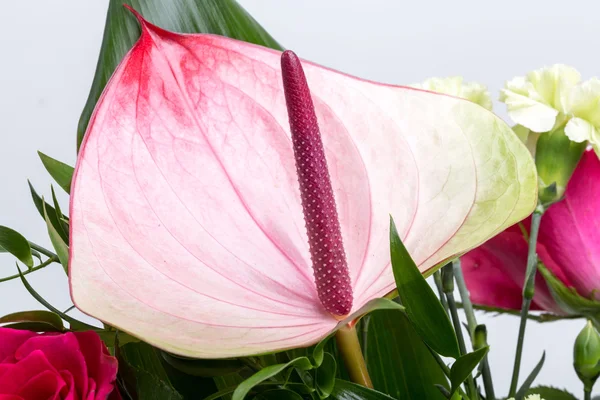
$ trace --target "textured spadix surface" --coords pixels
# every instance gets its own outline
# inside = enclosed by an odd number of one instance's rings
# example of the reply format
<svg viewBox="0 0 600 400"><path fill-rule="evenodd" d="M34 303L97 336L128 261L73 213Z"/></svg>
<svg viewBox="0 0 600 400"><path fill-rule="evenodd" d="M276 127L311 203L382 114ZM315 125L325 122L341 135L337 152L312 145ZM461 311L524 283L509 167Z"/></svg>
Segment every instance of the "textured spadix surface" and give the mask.
<svg viewBox="0 0 600 400"><path fill-rule="evenodd" d="M140 40L120 64L96 108L80 152L72 190L70 279L73 299L81 310L166 350L193 357L213 358L252 354L312 344L332 331L338 322L321 307L314 285L281 78L278 52L217 36L174 34L145 23ZM536 199L536 177L531 157L506 124L482 107L461 99L408 88L371 83L303 61L324 142L354 294L353 311L394 289L389 250L389 215L393 216L402 239L424 273L440 262L472 248L531 213Z"/></svg>

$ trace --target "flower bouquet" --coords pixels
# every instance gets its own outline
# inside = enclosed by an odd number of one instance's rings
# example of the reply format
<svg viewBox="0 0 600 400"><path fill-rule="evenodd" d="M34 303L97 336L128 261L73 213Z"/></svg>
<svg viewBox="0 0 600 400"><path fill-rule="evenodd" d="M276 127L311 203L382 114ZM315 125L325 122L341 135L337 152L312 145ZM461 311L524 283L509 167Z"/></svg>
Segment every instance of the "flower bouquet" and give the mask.
<svg viewBox="0 0 600 400"><path fill-rule="evenodd" d="M364 80L312 63L281 47L235 0L110 1L102 48L90 95L79 122L76 166L71 166L40 152L41 161L59 188L70 195L68 208L59 202L53 186L46 197L31 186L32 201L47 229L52 249L36 244L9 227L0 226L0 250L17 259L14 273L0 278L0 282L18 279L41 306L0 317L0 400L69 399L292 399L576 399L566 390L534 384L545 358L531 371L520 371L527 320L588 319L574 343L574 366L588 400L600 371L600 305L596 293L600 252L600 79L583 80L574 68L558 64L508 81L500 96L516 125L512 127L491 112L492 102L486 87L457 78L432 78L420 84L396 86ZM508 394L495 389L489 359L486 326L477 322L475 309L520 315L518 342L505 344L516 352ZM30 284L27 276L56 262L68 277L73 308L59 310ZM87 323L71 315L74 307L95 319Z"/></svg>

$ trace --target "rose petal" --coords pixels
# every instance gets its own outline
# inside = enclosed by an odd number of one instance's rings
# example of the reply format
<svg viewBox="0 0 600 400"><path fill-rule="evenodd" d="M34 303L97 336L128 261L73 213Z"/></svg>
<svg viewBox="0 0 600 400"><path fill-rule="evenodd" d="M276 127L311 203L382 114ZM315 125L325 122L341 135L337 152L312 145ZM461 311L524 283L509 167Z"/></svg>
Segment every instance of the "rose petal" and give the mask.
<svg viewBox="0 0 600 400"><path fill-rule="evenodd" d="M522 286L524 281L527 259L528 245L519 227L515 225L460 258L466 283L473 303L493 307L508 309L519 310L522 304ZM537 274L534 298L531 306L533 310L544 310L562 313L553 299L542 277Z"/></svg>
<svg viewBox="0 0 600 400"><path fill-rule="evenodd" d="M230 357L309 345L326 336L338 322L323 310L314 288L279 69L279 53L245 43L211 35L178 35L144 23L142 38L118 68L99 103L81 150L72 191L70 280L72 296L80 309L172 353L204 358ZM304 66L320 123L354 289L354 311L369 300L393 290L394 281L389 262L388 216L392 213L409 251L424 272L441 262L475 246L526 216L534 207L536 178L531 157L509 128L495 116L472 102L412 89L367 82L306 62Z"/></svg>
<svg viewBox="0 0 600 400"><path fill-rule="evenodd" d="M95 391L95 396L91 399L106 399L113 389L115 380L117 375L118 363L116 358L111 356L98 335L94 332L78 332L74 333L79 345L80 350L86 362L88 372L88 376L95 384L95 388L89 387L89 392Z"/></svg>
<svg viewBox="0 0 600 400"><path fill-rule="evenodd" d="M43 352L44 356L53 367L58 371L67 370L72 374L77 392L80 397L88 391L87 384L87 369L84 357L81 353L77 339L73 333L68 333L60 335L38 335L30 339L19 347L15 354L15 359L20 360L35 352Z"/></svg>
<svg viewBox="0 0 600 400"><path fill-rule="evenodd" d="M594 295L600 287L600 162L596 154L591 150L587 150L583 156L568 184L564 200L553 205L549 208L542 219L540 230L539 241L546 249L548 255L540 254L541 260L546 263L549 256L554 262L547 267L557 275L563 275L568 281L566 283L576 288L579 294L586 296Z"/></svg>
<svg viewBox="0 0 600 400"><path fill-rule="evenodd" d="M5 328L0 327L0 362L14 362L14 354L18 347L30 338L36 336L36 333L24 330L21 330Z"/></svg>
<svg viewBox="0 0 600 400"><path fill-rule="evenodd" d="M58 394L65 385L65 383L58 372L47 359L42 351L38 350L34 350L21 359L16 364L0 363L0 393L7 394L19 394L29 386L29 382L41 375L45 376L49 374L55 376L55 384L47 384L52 390L52 394ZM50 378L45 377L39 382L47 382Z"/></svg>

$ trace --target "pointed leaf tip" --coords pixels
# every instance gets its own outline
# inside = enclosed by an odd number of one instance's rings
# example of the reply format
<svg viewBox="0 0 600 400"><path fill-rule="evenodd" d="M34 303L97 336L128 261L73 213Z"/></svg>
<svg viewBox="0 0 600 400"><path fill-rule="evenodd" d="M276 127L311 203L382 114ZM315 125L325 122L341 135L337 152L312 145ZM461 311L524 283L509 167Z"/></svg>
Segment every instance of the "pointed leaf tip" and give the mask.
<svg viewBox="0 0 600 400"><path fill-rule="evenodd" d="M141 24L144 20L145 21L141 14L130 5L126 3L123 3L123 7L124 7L134 15L140 22Z"/></svg>

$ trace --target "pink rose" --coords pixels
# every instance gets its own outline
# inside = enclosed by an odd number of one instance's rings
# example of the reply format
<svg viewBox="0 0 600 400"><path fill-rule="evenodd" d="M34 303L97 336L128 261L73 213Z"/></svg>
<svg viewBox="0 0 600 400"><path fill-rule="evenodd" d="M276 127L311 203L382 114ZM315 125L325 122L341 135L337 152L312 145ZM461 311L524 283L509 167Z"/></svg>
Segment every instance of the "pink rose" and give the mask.
<svg viewBox="0 0 600 400"><path fill-rule="evenodd" d="M569 183L563 200L549 207L542 218L538 240L537 251L540 261L564 284L575 289L579 295L600 300L600 161L594 151L586 150ZM519 226L515 225L462 257L462 264L466 282L472 297L472 301L476 304L509 309L521 309L522 287L525 272L527 255L527 242ZM538 274L532 308L558 313L564 313L555 302L542 277ZM530 220L525 220L522 224L525 229L529 230Z"/></svg>
<svg viewBox="0 0 600 400"><path fill-rule="evenodd" d="M39 334L28 331L0 328L0 400L97 400L120 399L115 383L117 372L117 360L108 354L108 350L95 332L80 332L60 334Z"/></svg>

